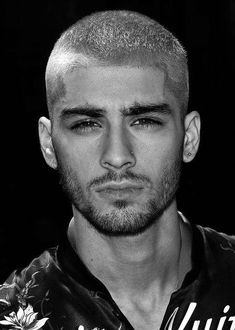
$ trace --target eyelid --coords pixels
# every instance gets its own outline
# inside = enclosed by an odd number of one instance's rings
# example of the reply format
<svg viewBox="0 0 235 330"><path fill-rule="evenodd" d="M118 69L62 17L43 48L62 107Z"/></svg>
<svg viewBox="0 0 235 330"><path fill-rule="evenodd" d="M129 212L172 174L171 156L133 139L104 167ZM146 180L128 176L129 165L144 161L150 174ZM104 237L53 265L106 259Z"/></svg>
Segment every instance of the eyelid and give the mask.
<svg viewBox="0 0 235 330"><path fill-rule="evenodd" d="M76 126L76 125L88 122L96 123L100 124L98 123L100 122L95 119L91 118L85 118L83 119L77 120L71 123L71 126Z"/></svg>
<svg viewBox="0 0 235 330"><path fill-rule="evenodd" d="M82 119L75 122L71 124L70 128L73 130L78 130L85 132L91 131L97 129L98 129L103 126L102 125L98 120L91 118L85 118L87 119ZM139 128L144 127L148 127L161 126L165 123L164 122L162 119L156 118L151 118L147 116L138 116L131 124L130 126L135 126ZM146 120L148 122L144 123L136 124L135 123L142 120ZM96 125L87 126L83 126L83 123L89 123L94 124Z"/></svg>
<svg viewBox="0 0 235 330"><path fill-rule="evenodd" d="M82 132L87 132L91 131L100 127L100 123L95 120L87 118L88 119L85 119L77 121L70 125L70 129L73 131L78 131L80 130ZM83 126L84 122L85 123L97 124L99 126L93 126L95 125L89 126Z"/></svg>
<svg viewBox="0 0 235 330"><path fill-rule="evenodd" d="M164 120L160 118L157 118L153 117L155 118L144 116L146 117L140 117L135 119L134 122L140 120L147 120L158 123L162 123L163 125Z"/></svg>

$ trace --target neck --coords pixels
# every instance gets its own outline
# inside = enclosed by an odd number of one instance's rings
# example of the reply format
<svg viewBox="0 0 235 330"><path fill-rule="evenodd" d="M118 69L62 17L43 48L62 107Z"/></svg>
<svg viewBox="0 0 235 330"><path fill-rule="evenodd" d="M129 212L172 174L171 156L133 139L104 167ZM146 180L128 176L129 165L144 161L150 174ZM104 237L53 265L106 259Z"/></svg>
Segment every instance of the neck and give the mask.
<svg viewBox="0 0 235 330"><path fill-rule="evenodd" d="M189 267L189 253L185 256L185 244L189 243L188 235L185 235L185 229L175 207L164 212L154 225L143 233L137 236L121 237L108 237L100 234L88 225L85 219L82 219L80 214L74 213L74 217L71 221L68 232L69 239L74 249L91 272L102 281L109 291L117 295L123 292L132 294L133 291L136 294L146 292L150 290L154 287L158 290L160 295L165 292L174 291L180 284L185 274Z"/></svg>

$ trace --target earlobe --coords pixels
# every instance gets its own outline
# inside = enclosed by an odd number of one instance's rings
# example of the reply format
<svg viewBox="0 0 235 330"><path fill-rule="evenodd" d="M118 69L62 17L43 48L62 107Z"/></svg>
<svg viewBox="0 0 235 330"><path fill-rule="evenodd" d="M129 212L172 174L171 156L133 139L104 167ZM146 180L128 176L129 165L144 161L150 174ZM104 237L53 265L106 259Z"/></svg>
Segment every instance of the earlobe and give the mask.
<svg viewBox="0 0 235 330"><path fill-rule="evenodd" d="M57 163L55 155L54 148L52 143L51 132L51 121L45 117L41 117L39 120L38 126L40 143L42 153L46 162L51 168L56 169L57 167Z"/></svg>
<svg viewBox="0 0 235 330"><path fill-rule="evenodd" d="M188 162L192 161L194 157L195 157L198 150L200 139L200 127L201 125L199 112L193 111L186 115L185 120L185 132L184 145L183 160L184 162Z"/></svg>

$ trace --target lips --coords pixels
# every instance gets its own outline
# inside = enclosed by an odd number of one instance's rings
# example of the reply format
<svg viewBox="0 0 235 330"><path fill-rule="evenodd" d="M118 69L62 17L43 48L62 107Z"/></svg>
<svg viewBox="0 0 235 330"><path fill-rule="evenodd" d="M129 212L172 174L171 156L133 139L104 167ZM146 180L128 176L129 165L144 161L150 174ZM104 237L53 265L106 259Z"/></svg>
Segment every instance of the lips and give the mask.
<svg viewBox="0 0 235 330"><path fill-rule="evenodd" d="M126 183L122 184L108 184L96 190L99 192L102 191L106 191L106 192L110 191L110 192L114 191L118 191L127 192L138 189L143 189L143 187L135 185L129 184L125 184Z"/></svg>
<svg viewBox="0 0 235 330"><path fill-rule="evenodd" d="M139 196L142 192L143 191L143 187L135 185L127 184L108 184L96 190L99 194L100 197L105 198L111 199L116 198L123 198L124 196L127 198L131 197L132 198Z"/></svg>

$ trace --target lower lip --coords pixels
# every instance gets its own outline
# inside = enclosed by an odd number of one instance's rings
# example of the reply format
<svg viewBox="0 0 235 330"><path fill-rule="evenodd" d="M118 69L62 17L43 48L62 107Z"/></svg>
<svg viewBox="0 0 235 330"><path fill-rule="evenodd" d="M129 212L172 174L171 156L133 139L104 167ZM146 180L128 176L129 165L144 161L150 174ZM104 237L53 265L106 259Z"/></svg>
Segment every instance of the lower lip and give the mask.
<svg viewBox="0 0 235 330"><path fill-rule="evenodd" d="M120 189L116 190L112 189L106 189L98 191L98 192L101 197L108 198L126 198L127 196L136 197L140 195L143 191L143 188L126 188L124 189Z"/></svg>

